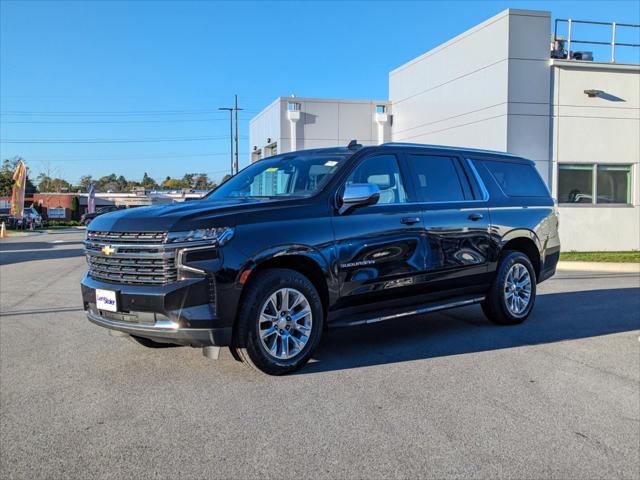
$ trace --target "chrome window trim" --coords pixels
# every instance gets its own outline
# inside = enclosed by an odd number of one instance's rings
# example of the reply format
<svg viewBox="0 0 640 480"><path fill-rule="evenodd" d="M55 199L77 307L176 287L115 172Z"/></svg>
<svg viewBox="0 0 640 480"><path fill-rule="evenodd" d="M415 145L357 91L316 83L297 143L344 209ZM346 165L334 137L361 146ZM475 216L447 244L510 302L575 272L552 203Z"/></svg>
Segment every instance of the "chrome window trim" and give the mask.
<svg viewBox="0 0 640 480"><path fill-rule="evenodd" d="M389 206L397 207L405 205L422 205L457 204L480 203L488 202L490 198L488 191L477 170L473 164L472 160L468 158L464 158L469 166L480 188L483 197L480 199L470 199L451 201L421 201L385 204L373 204L368 207L391 207Z"/></svg>

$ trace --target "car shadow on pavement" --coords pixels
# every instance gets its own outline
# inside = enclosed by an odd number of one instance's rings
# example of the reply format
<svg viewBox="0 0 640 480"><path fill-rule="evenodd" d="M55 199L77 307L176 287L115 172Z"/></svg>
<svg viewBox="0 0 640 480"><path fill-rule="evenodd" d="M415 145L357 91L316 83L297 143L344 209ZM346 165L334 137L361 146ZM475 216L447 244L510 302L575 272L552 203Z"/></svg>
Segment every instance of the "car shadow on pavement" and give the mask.
<svg viewBox="0 0 640 480"><path fill-rule="evenodd" d="M31 244L23 244L23 249L19 251L6 251L4 247L0 249L0 265L6 265L24 262L40 260L48 260L84 256L84 248L54 248L55 244L50 246L48 249L31 249Z"/></svg>
<svg viewBox="0 0 640 480"><path fill-rule="evenodd" d="M77 245L81 245L84 243L81 241L64 241L60 243L46 242L18 242L4 243L0 244L0 253L19 250L41 250L54 248L58 246Z"/></svg>
<svg viewBox="0 0 640 480"><path fill-rule="evenodd" d="M623 288L538 295L532 316L520 326L499 326L491 324L484 316L479 306L475 306L402 320L388 321L361 327L340 328L327 331L311 362L297 374L308 374L478 352L586 338L640 329L640 288Z"/></svg>

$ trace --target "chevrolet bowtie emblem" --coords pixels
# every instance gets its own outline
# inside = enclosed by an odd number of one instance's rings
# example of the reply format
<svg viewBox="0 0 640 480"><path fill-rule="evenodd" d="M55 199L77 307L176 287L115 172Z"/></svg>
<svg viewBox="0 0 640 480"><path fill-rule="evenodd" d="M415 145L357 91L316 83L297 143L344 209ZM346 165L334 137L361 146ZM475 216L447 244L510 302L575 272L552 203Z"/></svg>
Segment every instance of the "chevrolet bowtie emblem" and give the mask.
<svg viewBox="0 0 640 480"><path fill-rule="evenodd" d="M107 256L112 254L115 253L115 249L108 245L102 247L101 252Z"/></svg>

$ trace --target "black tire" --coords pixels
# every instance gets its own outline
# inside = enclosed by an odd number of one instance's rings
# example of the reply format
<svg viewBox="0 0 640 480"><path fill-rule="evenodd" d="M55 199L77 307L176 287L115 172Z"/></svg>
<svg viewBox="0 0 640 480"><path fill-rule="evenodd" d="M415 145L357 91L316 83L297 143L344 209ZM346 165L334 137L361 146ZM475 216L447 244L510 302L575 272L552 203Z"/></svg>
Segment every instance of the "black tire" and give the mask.
<svg viewBox="0 0 640 480"><path fill-rule="evenodd" d="M515 325L524 322L530 314L534 306L536 297L536 275L532 264L528 257L520 251L505 251L502 255L498 266L497 273L484 301L481 306L484 313L491 322L501 325ZM507 305L507 301L505 295L507 277L514 265L521 265L528 271L530 282L530 295L528 303L524 309L520 312L516 313Z"/></svg>
<svg viewBox="0 0 640 480"><path fill-rule="evenodd" d="M295 371L307 363L319 343L323 329L324 317L321 299L316 289L307 277L295 271L286 269L270 269L256 273L255 277L251 279L243 298L235 330L233 350L246 365L269 375L282 375ZM294 289L303 294L311 311L311 330L305 345L297 354L287 359L281 359L269 353L260 338L260 318L262 310L271 296L278 291L285 288Z"/></svg>

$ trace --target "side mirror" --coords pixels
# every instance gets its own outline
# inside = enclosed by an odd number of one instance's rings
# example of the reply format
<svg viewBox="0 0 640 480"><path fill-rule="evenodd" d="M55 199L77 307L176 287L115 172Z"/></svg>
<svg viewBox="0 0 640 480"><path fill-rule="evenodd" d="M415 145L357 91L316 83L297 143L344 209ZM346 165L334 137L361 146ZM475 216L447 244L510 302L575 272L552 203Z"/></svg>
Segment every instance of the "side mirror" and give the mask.
<svg viewBox="0 0 640 480"><path fill-rule="evenodd" d="M339 210L338 212L341 216L353 208L376 204L380 197L380 190L377 185L369 183L364 183L360 184L351 184L346 186L340 200Z"/></svg>

